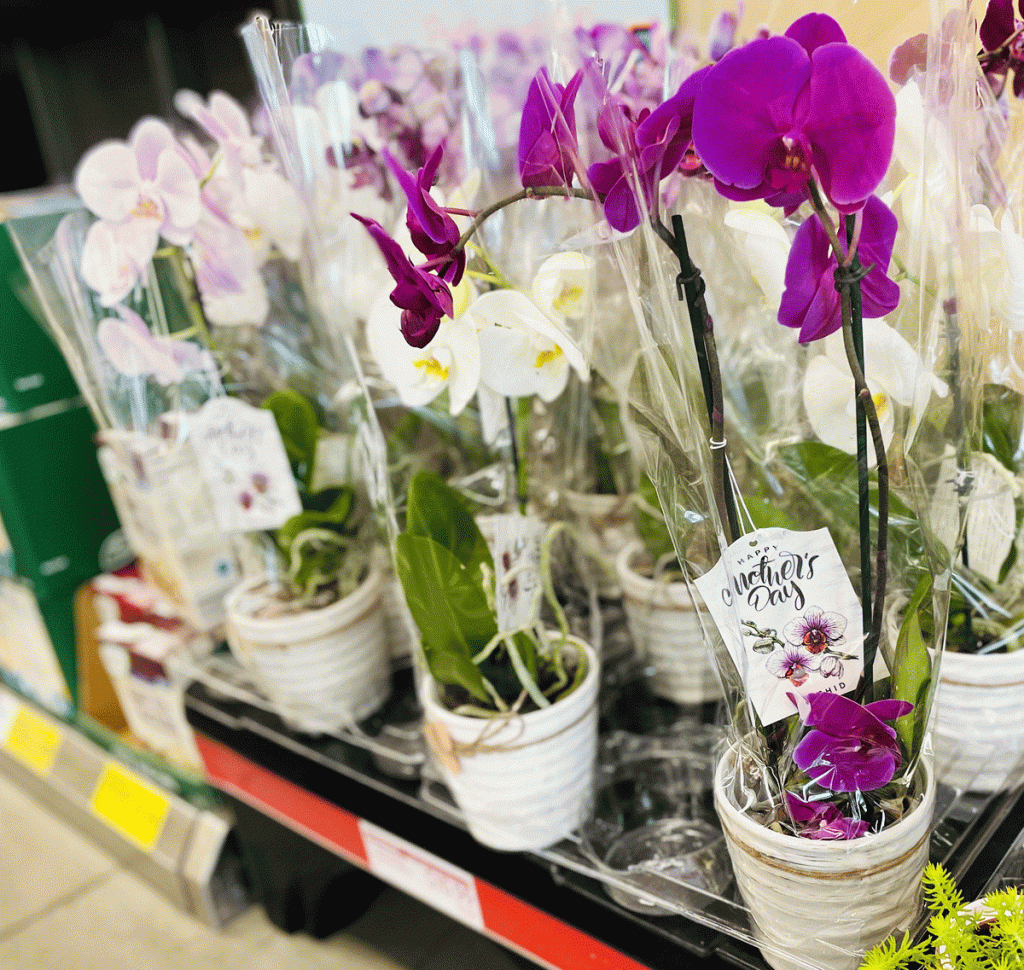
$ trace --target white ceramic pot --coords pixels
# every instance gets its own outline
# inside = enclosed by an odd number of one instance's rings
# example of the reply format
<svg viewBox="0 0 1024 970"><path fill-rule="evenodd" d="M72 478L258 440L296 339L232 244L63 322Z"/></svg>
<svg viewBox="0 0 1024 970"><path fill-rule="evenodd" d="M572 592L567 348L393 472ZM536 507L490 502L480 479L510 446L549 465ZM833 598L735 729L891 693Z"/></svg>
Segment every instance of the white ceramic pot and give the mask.
<svg viewBox="0 0 1024 970"><path fill-rule="evenodd" d="M350 595L325 607L279 617L254 617L254 604L265 600L262 577L242 583L226 600L228 642L234 656L253 673L285 721L298 729L314 733L330 732L368 716L381 706L390 692L390 665L382 611L383 573L374 565L364 582Z"/></svg>
<svg viewBox="0 0 1024 970"><path fill-rule="evenodd" d="M625 546L637 538L628 497L566 491L565 500L585 538L591 543L602 560L601 565L591 560L581 548L574 547L573 554L577 567L583 575L593 577L599 597L613 599L622 595L621 587L615 578L615 566L618 555Z"/></svg>
<svg viewBox="0 0 1024 970"><path fill-rule="evenodd" d="M936 788L931 767L922 759L924 778L923 800L904 819L878 833L847 841L819 841L773 832L739 810L726 782L733 777L738 750L735 744L723 756L716 772L714 796L738 888L748 908L757 942L767 963L777 970L857 970L864 952L894 932L910 928L918 915L921 874L928 860L929 840Z"/></svg>
<svg viewBox="0 0 1024 970"><path fill-rule="evenodd" d="M623 593L623 603L630 632L636 648L652 669L651 686L656 694L680 704L699 704L718 699L721 695L720 684L685 582L668 583L656 581L636 571L633 566L643 555L643 543L634 540L621 551L616 562L616 570Z"/></svg>
<svg viewBox="0 0 1024 970"><path fill-rule="evenodd" d="M438 760L445 782L462 812L474 839L491 848L510 851L536 850L560 841L581 825L589 808L594 778L597 748L599 665L593 649L583 644L589 666L585 679L576 690L551 706L500 722L455 714L439 703L436 683L428 679L422 692L425 736Z"/></svg>
<svg viewBox="0 0 1024 970"><path fill-rule="evenodd" d="M939 683L934 704L934 739L936 773L939 780L961 791L992 792L1020 782L1024 775L1024 650L1000 654L962 654L946 650L942 657Z"/></svg>

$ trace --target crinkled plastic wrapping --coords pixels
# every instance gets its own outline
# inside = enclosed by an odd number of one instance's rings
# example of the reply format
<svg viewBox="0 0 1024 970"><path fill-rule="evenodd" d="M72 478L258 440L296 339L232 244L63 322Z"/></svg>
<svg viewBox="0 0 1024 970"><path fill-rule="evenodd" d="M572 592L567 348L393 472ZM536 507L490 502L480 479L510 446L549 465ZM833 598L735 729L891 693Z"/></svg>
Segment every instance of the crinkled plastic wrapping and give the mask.
<svg viewBox="0 0 1024 970"><path fill-rule="evenodd" d="M724 448L713 436L686 305L677 298L678 261L650 225L642 197L640 227L626 236L611 235L639 345L626 388L636 453L656 486L686 577L695 582L712 570L734 538L775 526L804 533L826 528L859 603L859 571L857 458L838 447L836 425L852 416L852 386L839 336L805 346L775 319L782 288L781 272L797 223L756 204L727 204L705 180L674 177L662 184L662 221L682 215L693 260L703 272L718 351L725 412ZM970 236L970 204L979 184L976 159L981 133L974 120L977 72L973 26L960 20L932 35L917 116L900 107L901 146L880 192L892 204L900 223L891 273L902 276L900 307L883 322L865 324L868 387L891 421L888 578L872 700L907 693L916 710L898 725L901 761L881 812L855 791L848 808L878 830L903 813L888 797L921 796L918 782L945 631L951 572L960 544L969 502L1004 489L975 467L987 350L978 328L977 246ZM810 680L785 653L803 640L789 623L766 631L744 626L737 609L720 609L716 626L698 590L692 592L725 687L739 758L737 783L761 818L793 831L781 792L799 782L790 757L804 731L792 713L765 725L746 691L757 666L767 668L783 690L796 689ZM855 686L848 671L864 637L859 623L836 621L827 673L819 673L820 690L848 694ZM828 602L801 604L804 635L830 611ZM757 639L757 649L730 656L722 637ZM734 496L739 533L732 535L722 497L727 485ZM907 634L907 603L914 603L921 636ZM877 499L871 498L871 564L874 571ZM728 585L746 590L750 577L730 571ZM798 792L820 798L823 791L803 779ZM591 161L608 158L592 147Z"/></svg>

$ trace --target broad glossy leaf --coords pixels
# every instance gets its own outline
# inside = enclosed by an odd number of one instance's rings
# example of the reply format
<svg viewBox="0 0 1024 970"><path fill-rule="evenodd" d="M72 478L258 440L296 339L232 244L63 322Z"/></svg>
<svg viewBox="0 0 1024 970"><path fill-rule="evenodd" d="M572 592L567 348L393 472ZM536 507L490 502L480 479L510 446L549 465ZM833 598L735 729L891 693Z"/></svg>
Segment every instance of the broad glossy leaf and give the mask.
<svg viewBox="0 0 1024 970"><path fill-rule="evenodd" d="M428 471L420 471L413 478L409 487L406 518L406 531L410 534L430 538L450 552L475 577L479 575L479 565L484 562L493 569L493 562L489 549L462 496L437 475Z"/></svg>
<svg viewBox="0 0 1024 970"><path fill-rule="evenodd" d="M490 702L480 673L471 658L497 634L497 625L480 583L448 549L426 536L414 535L407 532L398 537L396 545L396 571L403 588L410 612L422 635L424 652L431 673L440 683L460 685L481 702Z"/></svg>

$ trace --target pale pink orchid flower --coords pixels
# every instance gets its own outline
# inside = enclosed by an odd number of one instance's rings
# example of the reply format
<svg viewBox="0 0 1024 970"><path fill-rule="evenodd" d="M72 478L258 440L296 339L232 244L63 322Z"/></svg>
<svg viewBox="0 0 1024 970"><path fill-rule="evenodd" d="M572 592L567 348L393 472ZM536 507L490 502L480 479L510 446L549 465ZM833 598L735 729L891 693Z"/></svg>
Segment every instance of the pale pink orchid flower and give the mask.
<svg viewBox="0 0 1024 970"><path fill-rule="evenodd" d="M102 219L118 223L131 221L144 228L152 247L142 264L147 263L155 250L160 236L172 245L184 245L190 242L201 214L199 181L168 125L156 118L145 118L135 126L127 141L109 140L94 147L81 159L75 174L75 188L87 208Z"/></svg>
<svg viewBox="0 0 1024 970"><path fill-rule="evenodd" d="M99 323L96 336L100 349L115 371L126 376L151 376L163 386L179 383L191 372L216 372L216 364L211 355L190 341L153 336L140 316L123 305L115 309L120 316L106 318Z"/></svg>
<svg viewBox="0 0 1024 970"><path fill-rule="evenodd" d="M200 95L193 91L185 89L177 92L174 99L175 109L184 116L192 119L215 140L223 153L226 165L233 176L237 176L243 168L263 164L262 138L252 131L247 113L237 101L224 92L214 91L205 103Z"/></svg>
<svg viewBox="0 0 1024 970"><path fill-rule="evenodd" d="M259 271L253 250L245 234L237 227L207 211L199 225L190 252L195 270L195 279L206 318L210 323L225 326L250 325L259 326L265 321L269 311L269 302L265 286Z"/></svg>
<svg viewBox="0 0 1024 970"><path fill-rule="evenodd" d="M80 270L83 281L98 294L101 305L109 307L121 301L132 291L152 256L150 228L134 220L118 223L100 219L90 227L83 242Z"/></svg>

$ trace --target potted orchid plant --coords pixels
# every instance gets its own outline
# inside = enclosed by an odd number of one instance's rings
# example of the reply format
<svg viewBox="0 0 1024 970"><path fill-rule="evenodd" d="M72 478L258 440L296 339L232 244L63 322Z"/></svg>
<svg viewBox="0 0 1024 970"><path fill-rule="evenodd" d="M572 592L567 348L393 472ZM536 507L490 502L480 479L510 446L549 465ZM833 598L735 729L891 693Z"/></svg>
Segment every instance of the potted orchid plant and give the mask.
<svg viewBox="0 0 1024 970"><path fill-rule="evenodd" d="M834 19L816 14L800 18L781 36L758 37L692 73L661 106L638 115L615 95L606 96L599 131L611 158L594 162L587 171L611 228L628 235L618 243L621 266L641 292L634 314L642 339L629 396L637 448L652 480L728 694L734 743L718 766L715 795L737 881L752 916L754 938L773 967L855 967L865 946L917 917L916 877L925 863L935 779L922 753L945 628L948 580L958 539L943 523L961 523L975 477L967 461L981 384L979 356L968 339L973 310L963 267L944 239L915 236L911 219L903 226L876 190L907 188L906 173L890 164L896 132L896 101L883 75L850 44ZM783 211L763 240L750 247L750 204L757 199ZM948 104L967 103L974 73L957 88L950 60L943 80ZM670 218L664 182L689 173ZM896 248L906 288L916 286L915 299L905 299L889 268ZM937 46L931 83L937 85L939 58L968 50L967 44ZM707 260L717 316L712 317L697 259ZM784 271L776 288L756 260L767 255ZM752 301L742 269L765 291L763 301ZM689 328L676 322L675 296L688 307Z"/></svg>
<svg viewBox="0 0 1024 970"><path fill-rule="evenodd" d="M1015 345L1021 322L1022 243L1019 231L1019 139L1014 137L1021 120L1018 43L1021 26L1019 3L992 0L977 26L978 93L970 121L985 131L991 163L981 168L970 212L966 242L977 250L980 279L978 325L990 356L982 407L982 448L969 455L976 482L974 503L967 514L964 545L954 568L947 642L937 693L935 729L936 772L940 780L961 790L991 791L1021 782L1020 762L1024 754L1024 725L1017 694L1024 671L1021 635L1024 613L1019 555L1020 530L1021 462L1019 451L1022 389ZM898 95L902 127L914 141L921 138L921 75L926 71L928 50L916 36L893 52L893 80L902 85ZM952 157L941 141L939 157L946 160ZM937 171L945 184L947 161Z"/></svg>
<svg viewBox="0 0 1024 970"><path fill-rule="evenodd" d="M177 100L184 113L199 120L217 143L213 154L193 136L178 135L162 119L143 118L125 140L108 140L88 151L76 169L75 188L85 209L71 212L43 239L40 227L23 224L14 228L22 256L53 331L100 426L111 486L135 549L150 579L165 589L199 628L208 629L223 623L223 594L237 581L241 565L235 549L216 521L215 507L187 445L189 415L224 393L224 374L234 381L266 376L260 368L239 366L257 359L236 336L266 322L272 305L264 279L272 253L295 260L300 240L289 212L289 189L241 107L226 95L215 92L207 102L190 92L181 92ZM187 476L193 487L179 487Z"/></svg>
<svg viewBox="0 0 1024 970"><path fill-rule="evenodd" d="M268 533L268 570L241 583L226 597L227 639L233 654L252 671L284 720L300 730L316 733L337 731L375 712L390 693L390 666L382 606L384 575L373 555L375 523L367 498L350 482L328 482L318 468L318 453L324 434L314 407L295 391L283 390L271 394L262 404L274 417L297 489L302 508ZM240 499L245 503L262 503L272 494L267 473L251 474Z"/></svg>

